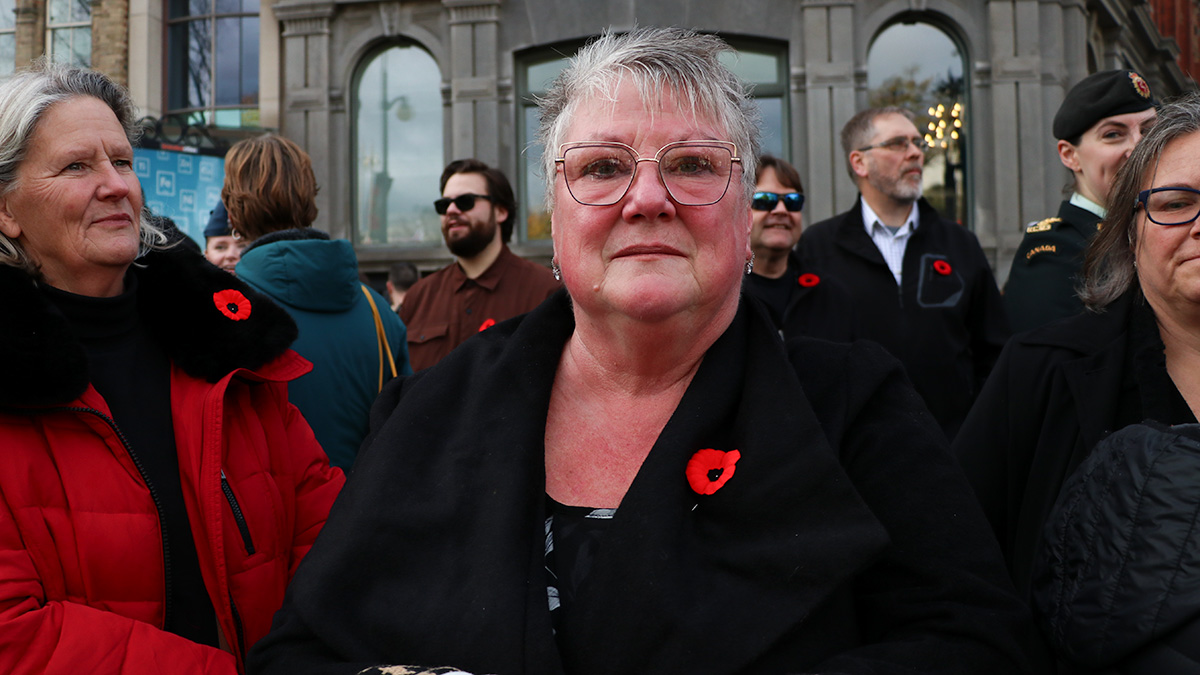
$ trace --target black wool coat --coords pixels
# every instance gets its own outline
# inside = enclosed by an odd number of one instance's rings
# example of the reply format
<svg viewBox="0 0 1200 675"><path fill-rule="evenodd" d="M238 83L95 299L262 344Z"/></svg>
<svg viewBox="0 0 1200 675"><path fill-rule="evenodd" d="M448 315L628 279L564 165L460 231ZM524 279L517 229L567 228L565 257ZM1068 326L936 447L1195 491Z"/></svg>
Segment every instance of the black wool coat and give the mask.
<svg viewBox="0 0 1200 675"><path fill-rule="evenodd" d="M797 248L807 269L834 277L850 290L861 328L857 337L877 341L903 364L909 376L948 438L953 439L1009 336L1007 317L992 272L975 235L959 224L943 219L924 199L918 201L919 225L907 243L902 268L902 283L900 287L862 224L861 197L849 211L805 229Z"/></svg>
<svg viewBox="0 0 1200 675"><path fill-rule="evenodd" d="M1136 294L1131 292L1109 306L1103 314L1085 313L1015 336L1005 349L952 447L977 495L1003 549L1019 593L1028 598L1032 566L1044 525L1064 482L1105 435L1140 417L1140 411L1129 413L1130 401L1137 397L1137 384L1130 371L1132 341L1130 327Z"/></svg>
<svg viewBox="0 0 1200 675"><path fill-rule="evenodd" d="M1070 317L1083 311L1084 305L1076 293L1076 286L1080 281L1084 251L1098 230L1101 217L1063 200L1056 217L1049 218L1029 226L1013 259L1004 292L1004 299L1013 332L1021 332L1032 329L1058 319Z"/></svg>
<svg viewBox="0 0 1200 675"><path fill-rule="evenodd" d="M856 340L858 329L853 299L845 285L828 275L815 274L804 269L796 252L792 250L789 254L789 266L785 275L793 286L786 306L781 316L775 317L772 311L766 308L767 300L762 299L764 307L784 339L803 336L823 339L838 342L847 342ZM759 299L759 290L752 281L752 276L748 274L743 284L743 292L747 297Z"/></svg>
<svg viewBox="0 0 1200 675"><path fill-rule="evenodd" d="M742 306L728 330L714 343L605 531L592 568L554 634L546 592L544 438L548 404L561 353L575 326L565 290L531 312L470 338L437 366L386 386L373 413L373 430L319 541L301 565L271 634L258 644L250 660L252 674L349 674L384 664L454 666L477 674L532 675L867 673L1039 673L1027 610L1012 591L987 525L936 427L894 361L872 343L838 344L804 338L784 344L762 314ZM702 448L741 452L732 477L713 495L698 495L684 476L688 461Z"/></svg>

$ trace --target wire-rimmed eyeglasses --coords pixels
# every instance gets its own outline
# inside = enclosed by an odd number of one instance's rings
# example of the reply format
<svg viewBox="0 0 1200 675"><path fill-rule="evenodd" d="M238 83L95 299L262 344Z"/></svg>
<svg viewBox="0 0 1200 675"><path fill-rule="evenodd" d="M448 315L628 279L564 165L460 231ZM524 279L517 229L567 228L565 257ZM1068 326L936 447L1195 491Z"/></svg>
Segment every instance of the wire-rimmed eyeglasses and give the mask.
<svg viewBox="0 0 1200 675"><path fill-rule="evenodd" d="M927 145L921 137L917 136L911 137L901 136L897 136L878 143L861 147L856 150L863 152L874 149L884 149L893 152L905 152L910 144L923 153L927 150Z"/></svg>
<svg viewBox="0 0 1200 675"><path fill-rule="evenodd" d="M1134 210L1140 205L1144 208L1150 221L1163 226L1175 226L1190 224L1200 216L1200 190L1182 187L1160 187L1140 191Z"/></svg>
<svg viewBox="0 0 1200 675"><path fill-rule="evenodd" d="M639 157L635 149L622 143L585 141L561 144L555 163L561 164L568 191L579 204L594 206L609 206L620 201L631 187L639 162L655 162L658 166L658 174L670 197L679 205L702 206L714 204L723 198L730 183L733 164L742 162L733 143L713 140L671 142L665 145L652 157Z"/></svg>

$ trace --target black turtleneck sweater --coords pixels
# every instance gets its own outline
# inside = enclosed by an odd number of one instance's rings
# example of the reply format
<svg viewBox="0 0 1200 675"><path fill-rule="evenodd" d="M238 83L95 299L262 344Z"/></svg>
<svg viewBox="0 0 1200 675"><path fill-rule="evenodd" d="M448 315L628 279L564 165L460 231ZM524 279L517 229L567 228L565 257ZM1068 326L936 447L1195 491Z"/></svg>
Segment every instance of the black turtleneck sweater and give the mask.
<svg viewBox="0 0 1200 675"><path fill-rule="evenodd" d="M125 278L125 291L117 297L99 298L76 295L42 284L40 289L71 323L87 353L90 382L109 405L111 417L155 499L160 518L166 572L168 611L164 629L196 642L213 646L218 646L216 615L201 576L197 553L183 497L170 405L170 362L164 350L153 340L139 319L137 303L137 276L129 272Z"/></svg>

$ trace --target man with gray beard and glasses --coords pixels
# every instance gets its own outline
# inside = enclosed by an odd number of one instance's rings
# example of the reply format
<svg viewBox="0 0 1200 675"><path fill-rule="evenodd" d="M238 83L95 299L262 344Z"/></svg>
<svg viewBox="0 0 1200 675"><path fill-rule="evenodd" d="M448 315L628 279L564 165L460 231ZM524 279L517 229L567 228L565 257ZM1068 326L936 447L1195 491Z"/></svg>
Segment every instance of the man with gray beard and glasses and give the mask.
<svg viewBox="0 0 1200 675"><path fill-rule="evenodd" d="M858 336L879 342L904 364L909 376L948 438L952 440L1010 333L1000 295L988 263L975 236L960 224L944 219L921 197L925 146L908 109L889 107L865 110L855 115L842 130L841 139L851 177L861 194L851 210L812 226L801 236L797 251L808 268L834 276L850 290L861 323Z"/></svg>
<svg viewBox="0 0 1200 675"><path fill-rule="evenodd" d="M450 163L444 170L440 181L442 196L433 203L441 219L441 231L447 247L456 258L455 262L420 280L408 292L399 313L408 329L409 360L416 371L434 365L470 336L506 319L529 311L561 287L547 268L519 257L508 249L517 208L512 187L502 172L476 159L461 159Z"/></svg>

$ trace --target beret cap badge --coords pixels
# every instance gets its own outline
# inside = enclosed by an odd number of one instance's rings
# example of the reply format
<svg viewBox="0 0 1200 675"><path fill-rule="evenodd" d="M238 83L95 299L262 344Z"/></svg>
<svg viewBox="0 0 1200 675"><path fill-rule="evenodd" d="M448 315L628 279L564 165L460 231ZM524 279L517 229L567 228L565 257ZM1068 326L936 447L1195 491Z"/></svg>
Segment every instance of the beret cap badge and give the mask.
<svg viewBox="0 0 1200 675"><path fill-rule="evenodd" d="M1067 93L1053 120L1052 129L1055 138L1077 143L1081 135L1105 118L1147 110L1157 105L1149 84L1140 74L1131 70L1118 69L1102 71L1089 75L1072 87Z"/></svg>
<svg viewBox="0 0 1200 675"><path fill-rule="evenodd" d="M1128 75L1138 95L1146 99L1150 99L1151 93L1150 88L1147 82L1136 72L1130 71Z"/></svg>

